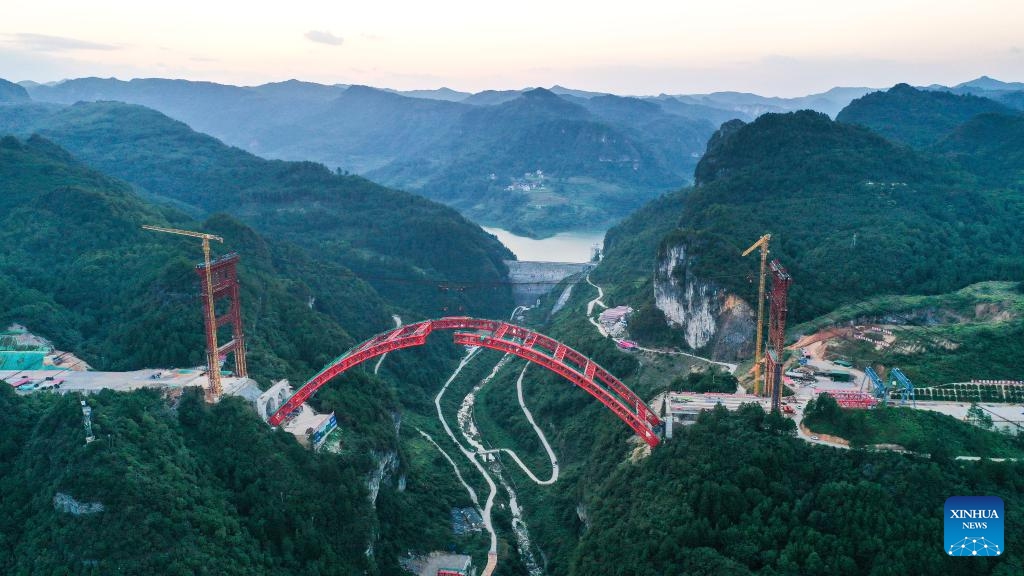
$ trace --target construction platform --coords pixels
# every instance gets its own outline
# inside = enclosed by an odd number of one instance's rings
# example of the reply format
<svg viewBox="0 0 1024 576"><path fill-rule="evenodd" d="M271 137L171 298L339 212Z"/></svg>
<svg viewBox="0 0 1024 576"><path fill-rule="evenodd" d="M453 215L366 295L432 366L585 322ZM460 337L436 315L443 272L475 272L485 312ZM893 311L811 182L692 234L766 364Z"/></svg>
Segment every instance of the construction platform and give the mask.
<svg viewBox="0 0 1024 576"><path fill-rule="evenodd" d="M0 370L0 379L17 388L22 392L29 392L48 390L61 393L74 392L90 394L109 389L124 392L145 388L172 388L204 387L209 384L205 372L195 369L147 369L125 372L81 371L53 367L49 369L35 370ZM225 376L223 380L226 394L230 390L239 390L252 380Z"/></svg>
<svg viewBox="0 0 1024 576"><path fill-rule="evenodd" d="M743 403L757 403L766 411L771 411L771 399L749 394L709 393L685 392L669 392L666 410L666 426L665 431L666 437L672 438L672 425L686 425L693 424L697 419L701 411L714 409L716 405L721 405L731 411L737 410Z"/></svg>

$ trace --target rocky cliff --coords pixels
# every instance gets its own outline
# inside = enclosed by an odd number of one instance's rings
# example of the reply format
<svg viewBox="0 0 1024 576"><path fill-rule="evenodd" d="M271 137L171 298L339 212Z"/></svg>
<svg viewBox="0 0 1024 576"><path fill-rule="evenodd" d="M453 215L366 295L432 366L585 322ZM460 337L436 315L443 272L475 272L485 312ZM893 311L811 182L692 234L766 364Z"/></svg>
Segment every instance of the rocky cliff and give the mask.
<svg viewBox="0 0 1024 576"><path fill-rule="evenodd" d="M655 268L654 287L655 306L664 313L670 326L682 330L687 344L694 350L704 350L713 358L727 360L746 358L753 353L753 340L756 324L756 313L747 302L712 282L703 280L692 272L692 257L688 252L685 241L679 240L664 246L660 252Z"/></svg>

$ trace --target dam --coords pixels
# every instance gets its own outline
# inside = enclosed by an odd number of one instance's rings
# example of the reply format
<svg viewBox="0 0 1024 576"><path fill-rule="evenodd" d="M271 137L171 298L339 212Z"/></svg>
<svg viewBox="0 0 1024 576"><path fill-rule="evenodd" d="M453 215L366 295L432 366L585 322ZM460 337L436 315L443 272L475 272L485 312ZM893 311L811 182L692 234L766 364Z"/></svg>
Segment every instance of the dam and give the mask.
<svg viewBox="0 0 1024 576"><path fill-rule="evenodd" d="M532 306L538 299L554 289L559 282L573 275L588 271L594 267L597 263L572 263L504 260L509 272L509 279L513 284L513 295L516 305Z"/></svg>

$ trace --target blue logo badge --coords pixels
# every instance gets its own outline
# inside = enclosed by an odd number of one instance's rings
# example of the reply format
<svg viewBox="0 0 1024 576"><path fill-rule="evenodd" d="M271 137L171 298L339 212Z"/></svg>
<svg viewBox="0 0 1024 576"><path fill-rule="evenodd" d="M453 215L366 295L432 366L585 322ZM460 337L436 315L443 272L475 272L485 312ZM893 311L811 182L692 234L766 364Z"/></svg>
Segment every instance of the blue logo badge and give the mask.
<svg viewBox="0 0 1024 576"><path fill-rule="evenodd" d="M1001 498L992 496L954 496L947 499L945 503L944 537L945 553L950 556L1001 556L1004 551L1004 504Z"/></svg>

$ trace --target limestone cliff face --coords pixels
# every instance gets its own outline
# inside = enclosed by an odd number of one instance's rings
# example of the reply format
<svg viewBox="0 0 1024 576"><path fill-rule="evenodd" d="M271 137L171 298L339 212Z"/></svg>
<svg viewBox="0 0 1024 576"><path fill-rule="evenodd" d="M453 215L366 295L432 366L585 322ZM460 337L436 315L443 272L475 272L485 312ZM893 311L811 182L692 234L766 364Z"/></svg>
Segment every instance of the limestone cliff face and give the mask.
<svg viewBox="0 0 1024 576"><path fill-rule="evenodd" d="M692 272L692 263L685 244L681 242L672 245L663 250L657 262L654 283L655 304L665 315L670 326L682 330L688 346L695 350L705 349L713 358L724 360L745 358L753 353L753 338L755 330L756 313L745 301L712 282L702 280Z"/></svg>

